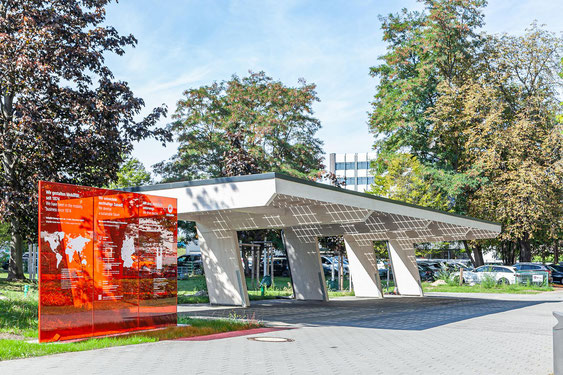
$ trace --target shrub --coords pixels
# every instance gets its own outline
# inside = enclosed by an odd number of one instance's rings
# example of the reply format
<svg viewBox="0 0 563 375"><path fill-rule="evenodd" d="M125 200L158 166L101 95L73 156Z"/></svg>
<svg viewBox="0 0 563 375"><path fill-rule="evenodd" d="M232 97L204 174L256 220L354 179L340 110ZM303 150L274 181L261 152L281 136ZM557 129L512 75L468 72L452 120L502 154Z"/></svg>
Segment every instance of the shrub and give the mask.
<svg viewBox="0 0 563 375"><path fill-rule="evenodd" d="M493 276L489 275L484 275L483 278L480 283L484 289L491 289L495 287L496 287L497 283L495 278Z"/></svg>

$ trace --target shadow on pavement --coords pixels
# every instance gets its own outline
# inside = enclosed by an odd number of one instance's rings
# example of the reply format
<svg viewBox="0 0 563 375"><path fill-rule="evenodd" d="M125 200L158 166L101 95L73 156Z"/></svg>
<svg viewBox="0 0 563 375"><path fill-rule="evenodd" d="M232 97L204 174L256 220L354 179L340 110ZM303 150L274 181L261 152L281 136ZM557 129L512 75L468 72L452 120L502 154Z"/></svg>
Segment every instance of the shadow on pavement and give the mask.
<svg viewBox="0 0 563 375"><path fill-rule="evenodd" d="M328 326L344 326L368 328L399 330L423 330L468 319L527 307L544 303L557 303L562 301L523 301L469 298L435 297L401 297L397 298L333 300L326 302L283 300L260 301L247 308L232 308L205 306L193 306L183 305L179 310L179 314L190 316L217 317L233 317L252 318L266 322L286 323L291 325Z"/></svg>

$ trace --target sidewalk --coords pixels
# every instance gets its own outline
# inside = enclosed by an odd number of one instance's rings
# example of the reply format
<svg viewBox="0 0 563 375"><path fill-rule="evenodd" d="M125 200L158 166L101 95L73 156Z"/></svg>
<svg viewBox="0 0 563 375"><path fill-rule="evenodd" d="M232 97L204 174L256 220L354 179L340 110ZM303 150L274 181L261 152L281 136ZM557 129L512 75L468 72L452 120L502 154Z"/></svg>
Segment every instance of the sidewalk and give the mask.
<svg viewBox="0 0 563 375"><path fill-rule="evenodd" d="M171 341L19 360L0 362L0 373L7 373L58 375L78 372L82 375L93 374L222 374L397 374L548 374L552 371L552 328L556 323L551 311L563 311L561 293L543 293L539 295L495 295L431 296L423 298L350 299L334 300L329 302L261 301L246 309L202 306L179 306L180 313L202 316L226 316L243 311L267 322L277 322L297 328L257 334L251 336L289 338L294 342L252 342L247 335L206 341Z"/></svg>

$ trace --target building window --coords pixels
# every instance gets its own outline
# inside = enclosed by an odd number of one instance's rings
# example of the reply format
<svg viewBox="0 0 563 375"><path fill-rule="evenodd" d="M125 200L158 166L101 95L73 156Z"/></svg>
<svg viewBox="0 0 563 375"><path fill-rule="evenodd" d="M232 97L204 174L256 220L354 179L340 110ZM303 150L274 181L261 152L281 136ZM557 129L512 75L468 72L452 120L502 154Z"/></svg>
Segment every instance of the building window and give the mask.
<svg viewBox="0 0 563 375"><path fill-rule="evenodd" d="M347 178L346 179L346 186L355 185L356 185L356 180L355 182L356 178L354 177L349 177Z"/></svg>
<svg viewBox="0 0 563 375"><path fill-rule="evenodd" d="M355 162L337 162L339 163L335 163L335 170L354 170L355 168Z"/></svg>
<svg viewBox="0 0 563 375"><path fill-rule="evenodd" d="M367 161L360 161L362 162L358 162L358 169L369 169L369 162Z"/></svg>
<svg viewBox="0 0 563 375"><path fill-rule="evenodd" d="M374 180L374 178L372 177L358 177L358 185L368 185L373 184Z"/></svg>

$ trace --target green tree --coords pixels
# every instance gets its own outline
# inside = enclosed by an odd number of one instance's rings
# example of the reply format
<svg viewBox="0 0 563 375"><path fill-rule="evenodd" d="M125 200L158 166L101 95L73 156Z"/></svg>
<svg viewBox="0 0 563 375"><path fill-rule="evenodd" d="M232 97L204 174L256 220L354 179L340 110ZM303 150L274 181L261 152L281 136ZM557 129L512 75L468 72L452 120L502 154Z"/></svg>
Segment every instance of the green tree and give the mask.
<svg viewBox="0 0 563 375"><path fill-rule="evenodd" d="M388 51L381 59L384 63L371 68L371 75L379 79L369 121L370 130L377 136L375 146L379 156L375 163L379 173L385 171L385 162L405 150L425 165L434 165L446 170L457 170L459 149L456 138L441 140L436 139L433 133L433 125L426 115L427 110L433 106L438 96L437 85L443 81L452 82L463 81L471 75L471 69L482 40L475 31L483 25L482 9L487 2L476 0L425 0L426 10L422 12L410 12L405 9L399 14L381 17L384 39L388 44Z"/></svg>
<svg viewBox="0 0 563 375"><path fill-rule="evenodd" d="M23 279L21 255L23 239L35 233L37 229L37 183L39 179L97 186L103 186L115 179L123 158L131 152L134 142L151 136L164 141L170 137L165 129L151 129L164 112L164 108L157 108L140 122L134 120L144 106L143 100L134 96L126 82L115 80L111 71L104 63L105 56L112 53L122 56L126 47L136 45L134 36L122 36L112 27L105 24L105 8L110 0L69 1L46 0L2 0L0 4L0 192L0 220L10 225L11 240L10 279Z"/></svg>
<svg viewBox="0 0 563 375"><path fill-rule="evenodd" d="M431 205L437 202L425 198L427 194L444 197L453 211L502 222L504 229L499 241L473 242L476 263L480 264L481 246L494 244L507 253L515 254L517 248L521 260L530 260L534 244L539 249L561 237L561 130L555 119L560 112L556 100L560 79L561 39L534 24L523 36L491 36L475 33L483 22L482 10L485 1L465 1L427 0L425 12L406 12L382 19L385 36L390 45L383 64L372 69L372 74L380 78L370 122L380 156L375 164L376 171L383 174L375 182L374 192L404 200L418 200L418 204Z"/></svg>
<svg viewBox="0 0 563 375"><path fill-rule="evenodd" d="M433 176L425 172L424 167L420 161L411 155L406 153L401 153L394 157L385 161L384 160L386 173L375 176L373 186L366 192L410 203L443 210L449 210L449 202L447 198L441 190L435 187L432 181L427 180Z"/></svg>
<svg viewBox="0 0 563 375"><path fill-rule="evenodd" d="M5 249L9 244L11 236L9 230L10 228L8 224L4 223L0 223L0 249Z"/></svg>
<svg viewBox="0 0 563 375"><path fill-rule="evenodd" d="M467 203L469 213L503 223L503 232L500 237L501 249L515 255L514 249L518 247L521 261L532 261L532 246L557 242L562 235L563 195L563 129L556 119L561 112L557 98L557 89L562 83L558 76L560 55L563 51L563 40L533 24L525 35L516 37L506 35L488 38L478 74L460 85L442 83L438 87L440 96L435 105L428 113L437 134L448 134L453 126L459 130L459 137L464 143L461 164L465 174L474 176L481 181L477 189L470 194ZM511 261L506 255L504 260Z"/></svg>
<svg viewBox="0 0 563 375"><path fill-rule="evenodd" d="M322 167L322 142L314 136L320 127L320 121L313 116L312 104L318 100L314 85L301 80L299 87L289 87L267 76L264 72L252 73L242 79L235 75L230 80L184 91L184 99L179 101L170 128L180 145L177 153L168 161L157 164L154 169L164 177L164 181L185 180L278 171L299 177L310 178L318 175Z"/></svg>
<svg viewBox="0 0 563 375"><path fill-rule="evenodd" d="M137 186L150 184L152 182L152 178L150 172L146 170L143 164L137 159L133 157L128 157L123 163L117 173L117 180L109 184L108 187L112 189Z"/></svg>
<svg viewBox="0 0 563 375"><path fill-rule="evenodd" d="M468 212L467 199L468 193L476 189L480 181L470 174L465 174L462 158L465 151L462 130L450 123L448 131L437 132L434 121L428 116L428 111L433 108L440 96L439 85L457 85L472 77L484 40L477 31L483 24L483 9L487 1L473 0L424 0L425 10L421 12L410 12L405 9L400 13L381 18L384 39L388 44L387 53L381 57L382 64L371 68L371 75L379 79L370 115L369 126L376 139L374 146L378 153L378 158L373 164L376 177L372 192L380 195L464 214ZM476 253L475 259L479 260L483 257Z"/></svg>

